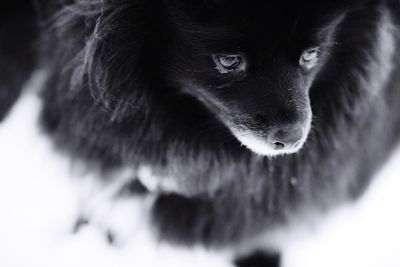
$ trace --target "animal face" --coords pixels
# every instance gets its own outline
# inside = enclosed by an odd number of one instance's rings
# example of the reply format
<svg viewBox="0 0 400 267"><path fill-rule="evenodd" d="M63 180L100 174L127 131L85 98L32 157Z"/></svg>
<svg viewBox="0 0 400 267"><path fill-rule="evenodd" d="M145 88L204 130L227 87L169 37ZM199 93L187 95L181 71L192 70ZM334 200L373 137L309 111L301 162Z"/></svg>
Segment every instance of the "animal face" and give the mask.
<svg viewBox="0 0 400 267"><path fill-rule="evenodd" d="M304 13L304 9L313 9L313 5L304 7L291 3L293 7L288 9L285 4L257 1L250 6L242 1L233 1L211 5L197 3L196 12L193 12L193 3L187 6L180 4L173 5L170 11L176 33L168 66L173 66L171 76L182 92L192 95L204 104L231 132L242 144L257 154L271 156L296 152L301 149L306 140L311 127L312 113L309 96L309 90L318 73L322 68L333 43L334 28L337 24L337 19L330 20L321 25L316 24L305 17L300 17L299 11Z"/></svg>

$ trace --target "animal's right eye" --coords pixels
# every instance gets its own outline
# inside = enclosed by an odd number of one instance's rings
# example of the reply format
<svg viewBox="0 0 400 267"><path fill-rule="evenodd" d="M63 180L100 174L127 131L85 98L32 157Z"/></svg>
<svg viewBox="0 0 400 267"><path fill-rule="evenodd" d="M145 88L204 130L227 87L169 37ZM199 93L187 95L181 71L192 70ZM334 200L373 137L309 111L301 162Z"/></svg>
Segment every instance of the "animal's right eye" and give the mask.
<svg viewBox="0 0 400 267"><path fill-rule="evenodd" d="M215 55L214 57L214 61L219 72L224 74L232 72L244 70L245 68L245 61L243 56L241 55Z"/></svg>

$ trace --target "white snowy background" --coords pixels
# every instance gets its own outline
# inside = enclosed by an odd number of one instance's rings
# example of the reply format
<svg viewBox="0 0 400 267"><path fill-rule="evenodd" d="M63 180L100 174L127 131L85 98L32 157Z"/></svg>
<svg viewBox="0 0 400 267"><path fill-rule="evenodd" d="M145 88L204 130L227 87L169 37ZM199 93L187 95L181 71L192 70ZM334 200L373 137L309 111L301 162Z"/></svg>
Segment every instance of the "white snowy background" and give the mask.
<svg viewBox="0 0 400 267"><path fill-rule="evenodd" d="M65 157L54 150L50 141L37 127L37 117L40 107L40 101L32 89L40 85L40 74L27 87L26 91L5 122L0 125L0 266L9 267L73 267L85 266L108 267L140 266L147 267L213 266L220 267L230 266L229 253L207 251L200 248L194 249L175 248L167 245L158 243L145 228L146 219L139 208L146 204L136 199L125 199L111 205L104 202L104 209L98 216L109 217L109 223L117 229L126 230L126 239L116 246L109 246L104 237L101 221L82 228L77 234L72 234L73 225L85 201L79 197L85 189L75 176L74 165ZM293 237L286 245L282 267L400 267L400 147L380 172L367 193L360 201L334 211L316 226L294 231ZM94 174L86 174L87 189L95 191L95 187L90 187ZM102 206L102 199L92 199L92 204ZM131 217L124 221L129 210Z"/></svg>

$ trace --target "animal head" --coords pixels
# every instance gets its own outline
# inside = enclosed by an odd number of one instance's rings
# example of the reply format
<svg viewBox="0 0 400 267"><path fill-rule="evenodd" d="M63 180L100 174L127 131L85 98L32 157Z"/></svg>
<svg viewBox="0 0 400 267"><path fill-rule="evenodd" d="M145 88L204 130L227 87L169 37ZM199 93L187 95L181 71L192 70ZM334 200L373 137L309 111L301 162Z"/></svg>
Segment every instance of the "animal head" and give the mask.
<svg viewBox="0 0 400 267"><path fill-rule="evenodd" d="M319 72L323 67L335 42L334 37L335 30L344 14L337 14L333 17L319 17L314 15L322 12L313 1L254 1L250 4L246 1L166 1L172 30L172 34L167 63L169 68L168 77L179 90L198 99L220 120L241 143L255 153L270 156L299 152L305 142L311 128L312 118L309 91Z"/></svg>
<svg viewBox="0 0 400 267"><path fill-rule="evenodd" d="M111 119L120 120L141 109L143 118L152 113L153 99L165 96L167 91L159 88L168 88L174 91L191 96L204 106L243 145L257 154L271 156L294 153L300 150L307 139L312 124L312 114L309 91L328 59L331 50L335 43L335 31L344 14L337 11L332 17L324 9L332 10L331 6L319 4L316 0L298 1L253 1L250 5L247 1L201 0L182 1L178 0L123 1L117 5L111 1L95 1L88 4L85 0L72 3L72 8L64 8L59 15L60 30L65 40L79 41L85 47L80 51L67 50L71 55L60 49L58 57L74 57L76 61L73 65L72 83L81 82L91 91L93 97L112 111ZM86 31L77 30L81 23L87 23ZM341 6L342 0L332 6ZM68 47L80 47L74 43Z"/></svg>

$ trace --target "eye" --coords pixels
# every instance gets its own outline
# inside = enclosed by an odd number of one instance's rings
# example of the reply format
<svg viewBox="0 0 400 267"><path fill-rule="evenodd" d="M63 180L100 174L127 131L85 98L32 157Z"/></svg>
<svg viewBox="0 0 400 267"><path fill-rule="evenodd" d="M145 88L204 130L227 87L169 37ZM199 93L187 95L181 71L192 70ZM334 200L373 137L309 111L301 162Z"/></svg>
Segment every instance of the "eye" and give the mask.
<svg viewBox="0 0 400 267"><path fill-rule="evenodd" d="M225 74L231 72L244 70L245 66L245 64L244 59L242 55L215 55L214 57L214 61L217 67L217 68L220 72Z"/></svg>
<svg viewBox="0 0 400 267"><path fill-rule="evenodd" d="M309 70L316 66L318 62L320 57L321 51L319 47L313 47L315 48L311 48L303 52L302 56L301 56L299 64L302 67L305 69Z"/></svg>
<svg viewBox="0 0 400 267"><path fill-rule="evenodd" d="M224 68L229 69L235 69L240 65L242 60L241 57L241 56L234 55L232 56L218 56L218 60L219 62Z"/></svg>

